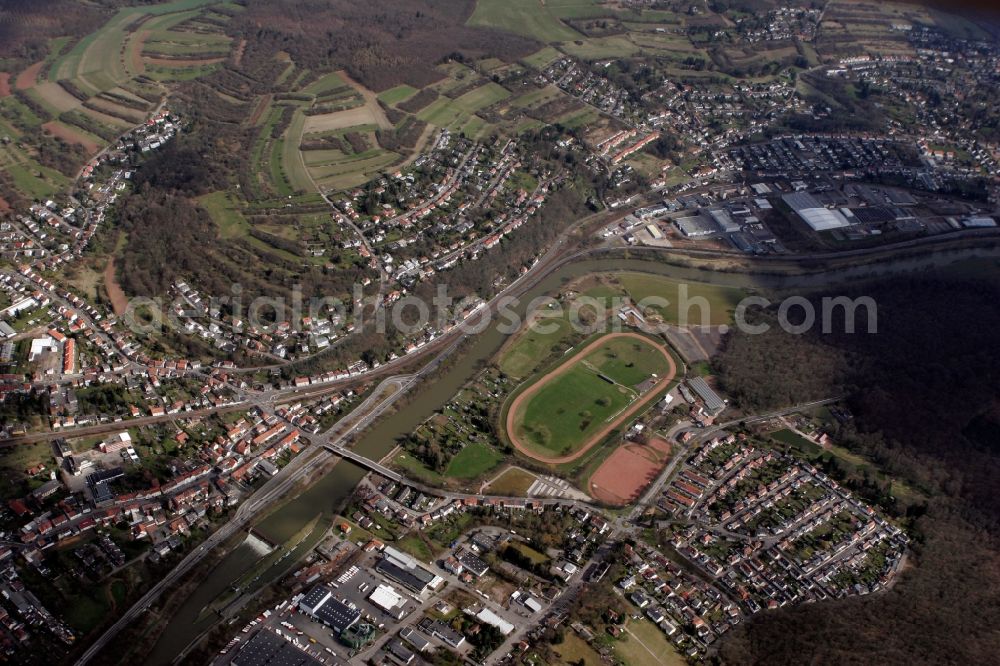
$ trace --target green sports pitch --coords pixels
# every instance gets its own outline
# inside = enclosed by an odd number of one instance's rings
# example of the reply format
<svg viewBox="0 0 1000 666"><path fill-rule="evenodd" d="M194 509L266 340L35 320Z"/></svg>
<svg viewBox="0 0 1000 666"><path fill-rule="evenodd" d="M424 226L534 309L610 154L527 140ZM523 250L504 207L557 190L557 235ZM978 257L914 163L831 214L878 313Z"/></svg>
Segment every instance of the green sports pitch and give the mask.
<svg viewBox="0 0 1000 666"><path fill-rule="evenodd" d="M512 401L507 414L507 432L515 446L528 456L541 460L551 461L555 457L571 457L584 451L609 432L621 418L631 414L652 388L673 375L673 365L667 351L650 340L637 334L612 334L588 343L556 368L533 382Z"/></svg>

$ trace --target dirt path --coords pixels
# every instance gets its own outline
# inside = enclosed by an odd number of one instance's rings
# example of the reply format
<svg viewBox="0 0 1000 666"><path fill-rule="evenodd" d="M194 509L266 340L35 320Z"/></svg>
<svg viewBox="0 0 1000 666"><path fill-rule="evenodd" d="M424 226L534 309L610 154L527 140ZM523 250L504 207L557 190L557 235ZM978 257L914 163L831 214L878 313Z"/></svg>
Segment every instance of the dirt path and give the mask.
<svg viewBox="0 0 1000 666"><path fill-rule="evenodd" d="M30 66L18 75L15 84L17 89L22 90L34 87L37 83L37 78L45 61L41 61Z"/></svg>
<svg viewBox="0 0 1000 666"><path fill-rule="evenodd" d="M11 75L7 72L0 72L0 98L1 98L11 95L10 78Z"/></svg>
<svg viewBox="0 0 1000 666"><path fill-rule="evenodd" d="M258 123L265 110L268 109L273 98L272 94L269 93L261 97L261 98L248 120L248 126L256 126Z"/></svg>
<svg viewBox="0 0 1000 666"><path fill-rule="evenodd" d="M142 54L145 42L151 34L151 30L141 30L135 34L129 42L127 46L129 62L133 71L137 74L141 74L145 73L145 63Z"/></svg>
<svg viewBox="0 0 1000 666"><path fill-rule="evenodd" d="M121 316L126 310L128 303L128 299L117 280L115 270L116 270L114 257L110 257L103 272L104 282L106 290L114 312L116 316Z"/></svg>
<svg viewBox="0 0 1000 666"><path fill-rule="evenodd" d="M362 97L365 101L365 105L370 109L378 124L381 128L386 129L393 127L392 123L388 119L379 103L375 93L350 77L346 71L340 69L337 73L343 80L347 84L353 87Z"/></svg>
<svg viewBox="0 0 1000 666"><path fill-rule="evenodd" d="M620 332L603 336L594 341L553 370L537 380L526 390L517 396L509 406L504 425L512 445L523 454L535 460L549 464L560 464L574 461L582 456L612 431L652 401L660 390L672 380L676 374L676 367L673 358L667 350L647 337L634 332ZM579 360L611 339L623 337L637 339L656 348L668 362L669 370L649 391L596 433L578 450L566 456L556 457L547 457L534 452L518 438L515 431L515 417L520 407L550 381L568 371Z"/></svg>
<svg viewBox="0 0 1000 666"><path fill-rule="evenodd" d="M234 52L233 57L233 63L235 67L240 67L247 43L247 40L244 38L240 40L240 41Z"/></svg>

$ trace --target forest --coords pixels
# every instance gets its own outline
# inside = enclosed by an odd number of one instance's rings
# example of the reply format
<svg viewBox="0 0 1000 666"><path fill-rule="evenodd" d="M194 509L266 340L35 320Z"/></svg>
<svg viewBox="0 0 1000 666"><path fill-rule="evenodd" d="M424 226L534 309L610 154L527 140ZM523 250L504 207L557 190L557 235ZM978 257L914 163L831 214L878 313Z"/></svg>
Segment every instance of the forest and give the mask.
<svg viewBox="0 0 1000 666"><path fill-rule="evenodd" d="M834 434L836 440L922 492L914 498L896 497L892 513L912 521L913 550L910 563L897 584L884 594L795 607L762 614L728 635L717 657L722 663L760 664L823 663L991 663L1000 647L1000 549L1000 497L1000 409L1000 352L995 345L1000 316L995 306L1000 296L995 279L999 267L994 264L972 278L943 274L901 278L852 288L852 296L869 295L879 304L877 334L847 334L835 323L831 334L790 335L774 327L765 335L730 334L715 367L723 388L750 411L842 393L855 417ZM760 319L774 321L775 312L763 312Z"/></svg>
<svg viewBox="0 0 1000 666"><path fill-rule="evenodd" d="M528 38L489 29L469 27L464 25L474 8L474 0L383 0L378 3L359 3L346 0L248 0L246 11L231 23L230 31L234 37L248 37L248 48L272 54L281 51L288 53L299 66L317 71L344 69L369 88L379 91L404 83L420 88L443 77L433 66L452 56L479 58L496 57L508 61L525 56L541 46Z"/></svg>

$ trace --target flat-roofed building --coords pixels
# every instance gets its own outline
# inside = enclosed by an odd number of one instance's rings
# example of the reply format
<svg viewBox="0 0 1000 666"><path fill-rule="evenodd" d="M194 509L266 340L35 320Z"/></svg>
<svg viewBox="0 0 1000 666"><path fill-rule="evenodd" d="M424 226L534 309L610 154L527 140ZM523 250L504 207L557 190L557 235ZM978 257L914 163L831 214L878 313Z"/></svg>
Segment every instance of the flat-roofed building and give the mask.
<svg viewBox="0 0 1000 666"><path fill-rule="evenodd" d="M683 235L689 238L704 237L714 235L720 232L718 225L712 220L701 215L693 215L695 216L682 217L675 220L674 224Z"/></svg>
<svg viewBox="0 0 1000 666"><path fill-rule="evenodd" d="M814 197L806 192L794 192L782 196L783 201L815 231L822 231L850 226L849 220L838 210L832 210L825 207Z"/></svg>
<svg viewBox="0 0 1000 666"><path fill-rule="evenodd" d="M691 388L704 403L707 411L713 414L717 414L725 409L726 404L718 394L708 386L704 379L699 377L688 380L688 384Z"/></svg>
<svg viewBox="0 0 1000 666"><path fill-rule="evenodd" d="M333 629L335 633L343 632L355 624L361 616L361 611L333 598L331 589L321 584L311 590L299 603L299 609Z"/></svg>
<svg viewBox="0 0 1000 666"><path fill-rule="evenodd" d="M299 603L299 608L303 611L311 615L329 599L332 597L332 591L324 585L317 585L302 598Z"/></svg>
<svg viewBox="0 0 1000 666"><path fill-rule="evenodd" d="M323 662L318 661L303 650L268 630L262 630L253 636L233 657L229 663L235 666L320 666Z"/></svg>
<svg viewBox="0 0 1000 666"><path fill-rule="evenodd" d="M401 630L399 634L401 638L420 652L424 652L432 647L431 642L426 639L412 627L406 627Z"/></svg>
<svg viewBox="0 0 1000 666"><path fill-rule="evenodd" d="M417 593L422 593L440 588L443 583L444 579L430 571L426 567L409 555L386 545L383 551L383 557L375 566L376 570L392 580Z"/></svg>
<svg viewBox="0 0 1000 666"><path fill-rule="evenodd" d="M401 619L405 613L405 598L395 590L392 586L384 584L379 584L367 599L374 605L387 614L397 619Z"/></svg>
<svg viewBox="0 0 1000 666"><path fill-rule="evenodd" d="M465 552L458 555L457 558L465 570L469 571L477 577L480 577L489 571L489 567L485 561L470 552Z"/></svg>
<svg viewBox="0 0 1000 666"><path fill-rule="evenodd" d="M473 615L479 621L492 626L499 630L504 636L508 636L513 632L515 628L513 624L502 618L491 610L487 608L484 608Z"/></svg>
<svg viewBox="0 0 1000 666"><path fill-rule="evenodd" d="M405 665L411 663L415 658L415 654L410 650L404 646L402 642L397 639L392 639L387 643L386 648L387 652L399 662Z"/></svg>

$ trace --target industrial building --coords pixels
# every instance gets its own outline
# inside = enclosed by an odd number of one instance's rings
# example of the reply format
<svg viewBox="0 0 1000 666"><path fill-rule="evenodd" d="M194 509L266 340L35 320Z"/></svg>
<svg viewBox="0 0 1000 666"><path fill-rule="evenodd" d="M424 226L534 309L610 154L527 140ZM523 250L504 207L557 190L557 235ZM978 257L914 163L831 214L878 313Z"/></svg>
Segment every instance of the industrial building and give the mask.
<svg viewBox="0 0 1000 666"><path fill-rule="evenodd" d="M311 656L306 652L288 641L267 630L262 630L255 634L237 653L230 662L235 666L318 666L323 663Z"/></svg>
<svg viewBox="0 0 1000 666"><path fill-rule="evenodd" d="M470 572L477 577L480 577L489 571L489 567L485 561L470 552L460 553L457 558L465 570Z"/></svg>
<svg viewBox="0 0 1000 666"><path fill-rule="evenodd" d="M481 622L492 626L499 630L504 636L508 636L513 632L515 628L513 624L505 620L488 608L484 608L474 614L467 609L466 613L471 615Z"/></svg>
<svg viewBox="0 0 1000 666"><path fill-rule="evenodd" d="M714 235L720 232L718 225L712 220L701 215L696 215L675 219L674 224L685 237L694 238Z"/></svg>
<svg viewBox="0 0 1000 666"><path fill-rule="evenodd" d="M368 599L371 603L390 616L398 620L404 616L405 612L405 598L395 590L392 586L384 584L379 584L369 596Z"/></svg>
<svg viewBox="0 0 1000 666"><path fill-rule="evenodd" d="M415 654L404 646L400 640L392 639L386 646L386 650L399 662L403 664L410 664L415 658Z"/></svg>
<svg viewBox="0 0 1000 666"><path fill-rule="evenodd" d="M735 221L726 209L718 208L707 211L716 224L723 232L728 233L737 232L741 230L741 224Z"/></svg>
<svg viewBox="0 0 1000 666"><path fill-rule="evenodd" d="M404 627L400 632L400 637L420 652L426 651L432 647L431 643L412 627Z"/></svg>
<svg viewBox="0 0 1000 666"><path fill-rule="evenodd" d="M708 385L702 377L696 377L687 381L688 385L703 402L707 411L714 415L719 413L725 409L726 405L725 401L713 390Z"/></svg>
<svg viewBox="0 0 1000 666"><path fill-rule="evenodd" d="M838 210L827 209L817 199L807 192L797 192L783 195L782 200L811 228L815 231L822 231L850 226L850 223L845 215Z"/></svg>
<svg viewBox="0 0 1000 666"><path fill-rule="evenodd" d="M330 589L323 585L317 585L299 602L299 607L302 611L330 627L336 633L341 633L355 624L360 617L361 613L358 609L349 606L334 598Z"/></svg>
<svg viewBox="0 0 1000 666"><path fill-rule="evenodd" d="M444 579L430 571L411 556L386 545L383 551L383 557L375 566L376 570L390 579L419 594L429 591L437 590L443 583Z"/></svg>

